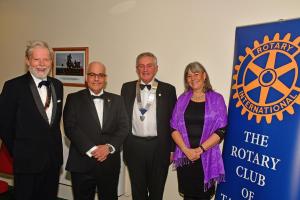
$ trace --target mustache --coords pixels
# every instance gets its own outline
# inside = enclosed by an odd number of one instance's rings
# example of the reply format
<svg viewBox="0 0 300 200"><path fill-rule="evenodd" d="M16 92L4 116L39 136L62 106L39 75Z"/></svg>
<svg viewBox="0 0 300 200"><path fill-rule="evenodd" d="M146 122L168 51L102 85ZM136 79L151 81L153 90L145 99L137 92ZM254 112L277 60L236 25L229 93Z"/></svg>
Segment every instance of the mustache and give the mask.
<svg viewBox="0 0 300 200"><path fill-rule="evenodd" d="M43 66L37 66L35 67L29 66L28 69L31 73L33 75L37 78L46 78L49 73L50 73L51 67ZM44 70L42 74L41 75L41 71L38 69L42 69Z"/></svg>

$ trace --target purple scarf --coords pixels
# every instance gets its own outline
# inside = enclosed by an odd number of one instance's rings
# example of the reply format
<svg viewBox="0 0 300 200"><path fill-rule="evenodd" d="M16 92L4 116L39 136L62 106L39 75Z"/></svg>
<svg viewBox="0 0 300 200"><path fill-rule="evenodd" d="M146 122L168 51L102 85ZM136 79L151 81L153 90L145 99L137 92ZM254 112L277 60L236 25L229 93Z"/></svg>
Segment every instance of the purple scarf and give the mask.
<svg viewBox="0 0 300 200"><path fill-rule="evenodd" d="M225 127L227 123L227 111L223 96L213 91L207 91L206 94L204 124L202 136L199 145L208 139L217 129ZM204 192L216 183L215 182L219 183L224 181L225 175L224 167L220 149L218 144L213 147L209 149L204 153L200 157L202 162L204 173ZM184 115L186 109L188 105L193 94L191 90L189 90L181 95L178 100L174 109L171 121L171 127L175 129L180 132L185 143L187 147L190 147L188 136L185 124ZM173 158L173 164L175 168L185 165L189 164L191 162L180 149L177 145L175 151Z"/></svg>

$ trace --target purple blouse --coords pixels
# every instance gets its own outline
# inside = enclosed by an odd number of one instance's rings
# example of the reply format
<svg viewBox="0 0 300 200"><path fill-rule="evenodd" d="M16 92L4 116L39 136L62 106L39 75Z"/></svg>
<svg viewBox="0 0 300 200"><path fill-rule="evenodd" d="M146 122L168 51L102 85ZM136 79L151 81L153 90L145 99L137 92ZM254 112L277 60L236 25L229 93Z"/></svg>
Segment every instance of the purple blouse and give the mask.
<svg viewBox="0 0 300 200"><path fill-rule="evenodd" d="M208 139L217 129L225 127L227 124L227 109L222 95L213 91L207 91L205 98L205 109L204 124L202 136L199 145ZM225 180L225 174L223 162L219 144L218 144L213 147L209 149L201 155L201 159L203 167L204 175L204 192L216 183L215 182L219 183ZM180 95L175 106L171 120L171 127L178 131L181 135L186 146L190 147L188 136L185 124L184 115L186 109L193 94L191 90L190 90ZM176 168L185 165L189 164L191 162L180 149L177 145L173 157L173 164Z"/></svg>

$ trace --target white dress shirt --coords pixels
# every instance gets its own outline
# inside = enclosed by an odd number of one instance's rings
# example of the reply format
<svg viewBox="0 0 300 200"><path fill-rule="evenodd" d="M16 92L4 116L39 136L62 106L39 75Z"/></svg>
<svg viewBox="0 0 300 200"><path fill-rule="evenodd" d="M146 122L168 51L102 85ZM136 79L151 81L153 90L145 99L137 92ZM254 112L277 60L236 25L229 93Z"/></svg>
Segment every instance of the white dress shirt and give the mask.
<svg viewBox="0 0 300 200"><path fill-rule="evenodd" d="M32 77L34 81L36 86L42 102L43 104L44 105L45 105L47 97L47 88L45 85L41 85L43 86L39 88L38 86L41 81L46 81L47 79L48 78L43 79L39 79L34 76L31 74ZM48 119L49 125L51 122L52 113L53 103L53 98L51 98L50 104L48 108L44 111L46 111L46 114Z"/></svg>
<svg viewBox="0 0 300 200"><path fill-rule="evenodd" d="M101 127L102 127L103 121L103 99L98 98L93 100L97 113L98 117ZM98 96L99 96L103 94L103 89L99 94L95 94L90 90L91 95Z"/></svg>
<svg viewBox="0 0 300 200"><path fill-rule="evenodd" d="M133 108L132 127L132 131L133 135L141 137L157 136L157 132L156 111L156 94L154 94L154 99L148 111L144 114L145 118L143 121L140 119L141 113L139 110L137 102L137 98L135 98L134 106ZM145 87L141 92L141 99L143 108L145 108L148 99L151 92ZM153 80L148 84L152 85ZM145 84L145 83L141 81L141 84Z"/></svg>
<svg viewBox="0 0 300 200"><path fill-rule="evenodd" d="M103 112L104 100L99 98L95 99L93 99L94 104L97 112L98 117L101 127L103 127ZM92 156L91 152L97 149L97 146L93 146L91 149L86 152L86 153L89 157L93 157ZM89 90L91 95L98 96L102 95L103 94L103 90L98 94L93 93L91 90ZM112 147L114 151L110 152L111 154L115 152L115 147L110 144L106 144Z"/></svg>

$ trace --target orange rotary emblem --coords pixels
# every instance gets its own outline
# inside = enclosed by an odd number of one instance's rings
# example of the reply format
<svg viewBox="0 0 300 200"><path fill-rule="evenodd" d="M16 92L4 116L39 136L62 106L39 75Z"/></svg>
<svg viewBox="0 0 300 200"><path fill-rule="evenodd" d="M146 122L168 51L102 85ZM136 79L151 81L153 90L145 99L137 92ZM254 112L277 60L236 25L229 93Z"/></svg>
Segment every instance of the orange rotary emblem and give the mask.
<svg viewBox="0 0 300 200"><path fill-rule="evenodd" d="M245 48L246 56L239 56L240 64L234 67L235 73L233 76L233 82L232 89L234 90L232 98L237 99L236 107L242 107L241 112L242 116L248 111L248 120L251 120L255 115L256 119L256 123L260 123L262 118L265 118L267 123L271 123L273 115L276 115L277 119L281 121L286 110L291 115L295 113L293 106L295 103L300 104L299 90L300 91L298 76L299 72L300 54L300 36L290 42L291 35L290 33L286 34L281 40L279 33L276 33L273 39L270 40L269 36L265 36L262 45L256 40L253 45L253 49L247 47Z"/></svg>

